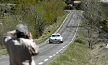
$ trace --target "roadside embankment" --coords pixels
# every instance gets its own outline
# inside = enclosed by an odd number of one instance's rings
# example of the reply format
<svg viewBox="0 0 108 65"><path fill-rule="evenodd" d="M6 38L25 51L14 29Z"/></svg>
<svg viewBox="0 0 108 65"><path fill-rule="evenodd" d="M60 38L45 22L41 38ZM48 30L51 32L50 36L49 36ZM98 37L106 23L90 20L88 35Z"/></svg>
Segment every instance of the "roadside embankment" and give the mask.
<svg viewBox="0 0 108 65"><path fill-rule="evenodd" d="M83 31L80 29L80 31L78 31L78 34L74 42L70 44L70 45L67 49L66 51L65 49L65 52L59 56L59 57L49 64L50 65L85 65L89 62L87 61L90 53L90 49L88 47L87 42L82 36Z"/></svg>
<svg viewBox="0 0 108 65"><path fill-rule="evenodd" d="M94 49L89 49L87 38L86 39L87 33L87 29L86 29L82 27L81 27L79 31L78 32L77 36L74 42L70 44L70 46L66 49L68 50L64 50L66 51L55 59L55 60L48 64L49 65L108 65L108 61L107 63L108 59L108 54L107 56L108 52L108 49L104 47L106 47L106 46L105 42L100 42L94 45L93 48Z"/></svg>

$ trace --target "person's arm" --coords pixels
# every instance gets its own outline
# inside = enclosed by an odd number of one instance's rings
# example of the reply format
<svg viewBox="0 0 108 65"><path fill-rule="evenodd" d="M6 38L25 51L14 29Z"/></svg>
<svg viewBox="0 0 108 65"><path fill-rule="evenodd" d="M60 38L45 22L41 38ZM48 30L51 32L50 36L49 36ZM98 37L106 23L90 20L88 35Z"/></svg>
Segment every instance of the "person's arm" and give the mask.
<svg viewBox="0 0 108 65"><path fill-rule="evenodd" d="M4 42L7 42L8 40L13 38L14 36L15 38L16 30L12 30L14 31L10 31L4 34L3 37Z"/></svg>
<svg viewBox="0 0 108 65"><path fill-rule="evenodd" d="M30 52L32 56L38 55L39 53L39 47L36 45L37 44L33 42L31 45Z"/></svg>
<svg viewBox="0 0 108 65"><path fill-rule="evenodd" d="M29 33L26 35L27 37L31 42L29 48L30 54L33 56L37 55L39 52L39 48L33 40L32 38L32 34L30 33Z"/></svg>

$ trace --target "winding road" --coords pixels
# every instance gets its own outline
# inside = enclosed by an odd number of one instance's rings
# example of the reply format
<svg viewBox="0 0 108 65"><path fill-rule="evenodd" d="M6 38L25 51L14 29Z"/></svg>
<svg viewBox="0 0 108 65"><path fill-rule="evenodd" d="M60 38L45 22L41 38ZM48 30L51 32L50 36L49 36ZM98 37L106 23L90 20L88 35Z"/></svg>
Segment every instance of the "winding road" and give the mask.
<svg viewBox="0 0 108 65"><path fill-rule="evenodd" d="M65 49L69 46L69 44L73 42L76 36L79 26L81 22L82 13L84 13L82 11L78 10L71 10L69 14L67 16L63 23L62 23L60 27L56 32L61 34L63 37L64 42L60 44L54 44L56 43L52 44L49 44L48 40L47 40L43 43L39 45L39 53L40 51L39 55L38 55L34 57L36 64L37 65L46 65L52 61L58 56L62 53L63 53ZM6 56L0 56L0 65L9 65L9 59L8 55Z"/></svg>

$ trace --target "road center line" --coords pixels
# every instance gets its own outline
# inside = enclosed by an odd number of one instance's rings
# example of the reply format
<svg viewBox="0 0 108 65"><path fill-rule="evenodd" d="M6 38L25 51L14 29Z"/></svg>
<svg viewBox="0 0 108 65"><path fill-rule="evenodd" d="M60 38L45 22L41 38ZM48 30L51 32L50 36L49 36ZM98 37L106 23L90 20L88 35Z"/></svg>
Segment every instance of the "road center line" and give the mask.
<svg viewBox="0 0 108 65"><path fill-rule="evenodd" d="M41 62L37 64L41 65L44 64L42 63L44 62Z"/></svg>
<svg viewBox="0 0 108 65"><path fill-rule="evenodd" d="M49 58L52 58L52 56L49 56Z"/></svg>
<svg viewBox="0 0 108 65"><path fill-rule="evenodd" d="M65 48L70 45L73 41L75 37L78 30L78 27L75 31L75 33L72 39L69 43L69 44L66 45L61 49L57 52L55 52L57 53L52 55L54 56L49 56L49 58L53 58L52 57L57 55L55 54L57 54L63 50ZM44 62L39 63L42 64L46 61L48 61L48 59L45 59ZM79 23L78 26L80 25Z"/></svg>
<svg viewBox="0 0 108 65"><path fill-rule="evenodd" d="M56 52L57 55L59 52Z"/></svg>
<svg viewBox="0 0 108 65"><path fill-rule="evenodd" d="M48 61L48 59L45 59L44 62Z"/></svg>

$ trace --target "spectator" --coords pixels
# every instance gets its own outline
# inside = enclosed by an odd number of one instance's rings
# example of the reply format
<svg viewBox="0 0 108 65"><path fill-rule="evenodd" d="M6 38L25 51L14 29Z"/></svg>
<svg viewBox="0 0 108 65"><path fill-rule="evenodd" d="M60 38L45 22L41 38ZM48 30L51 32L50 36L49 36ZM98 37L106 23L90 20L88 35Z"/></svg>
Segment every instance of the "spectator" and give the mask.
<svg viewBox="0 0 108 65"><path fill-rule="evenodd" d="M28 29L26 25L20 24L16 26L16 30L10 31L3 35L5 36L3 38L4 44L8 52L10 61L10 65L35 65L35 63L33 59L33 55L34 56L38 54L38 47L34 41L33 43L32 35L29 31L28 33Z"/></svg>

